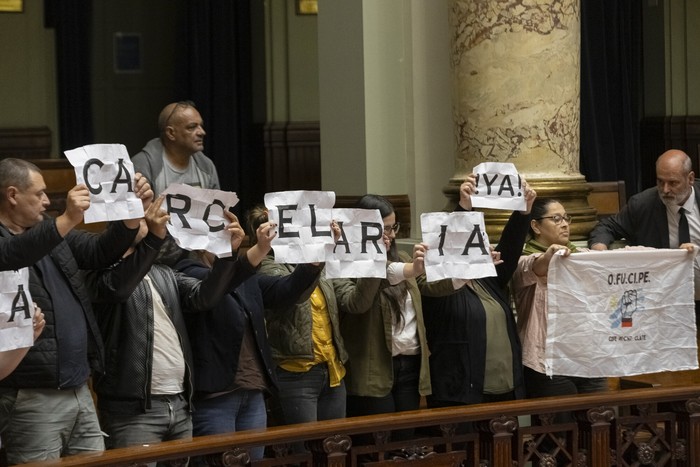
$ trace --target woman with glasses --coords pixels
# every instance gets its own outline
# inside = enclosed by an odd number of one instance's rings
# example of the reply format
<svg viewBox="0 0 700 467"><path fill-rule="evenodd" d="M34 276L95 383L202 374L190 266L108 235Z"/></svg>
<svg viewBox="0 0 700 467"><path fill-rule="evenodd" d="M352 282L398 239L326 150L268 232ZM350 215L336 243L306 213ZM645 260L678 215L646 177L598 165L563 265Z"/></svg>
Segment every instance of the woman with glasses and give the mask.
<svg viewBox="0 0 700 467"><path fill-rule="evenodd" d="M537 194L523 181L526 212L514 211L503 229L499 243L493 253L497 276L469 280L455 279L445 279L428 283L422 275L419 280L428 339L431 353L430 362L433 394L427 400L429 407L445 407L524 398L524 389L520 342L518 338L515 320L506 288L516 268L530 220L529 211ZM471 173L460 187L460 198L458 211L468 211L472 209L471 196L476 191L476 177Z"/></svg>
<svg viewBox="0 0 700 467"><path fill-rule="evenodd" d="M564 255L583 250L569 241L571 217L560 202L553 199L539 199L533 205L528 238L512 282L514 298L518 312L518 331L523 347L523 362L527 397L539 397L585 393L605 390L607 386L606 378L586 378L562 376L546 376L544 363L547 328L547 274L551 259L557 251L562 250ZM566 421L570 416L564 413L557 421Z"/></svg>
<svg viewBox="0 0 700 467"><path fill-rule="evenodd" d="M387 249L387 279L363 278L355 280L355 288L336 293L341 311L345 313L341 322L341 330L349 356L346 383L348 395L347 415L354 416L394 412L419 409L421 396L429 395L431 388L428 361L429 355L419 293L415 278L424 272L422 251L415 248L413 262L408 254L397 250L395 239L400 227L391 203L381 196L369 194L360 199L356 207L364 209L378 209L382 217L384 226L383 238ZM409 432L394 433L394 438L410 436Z"/></svg>

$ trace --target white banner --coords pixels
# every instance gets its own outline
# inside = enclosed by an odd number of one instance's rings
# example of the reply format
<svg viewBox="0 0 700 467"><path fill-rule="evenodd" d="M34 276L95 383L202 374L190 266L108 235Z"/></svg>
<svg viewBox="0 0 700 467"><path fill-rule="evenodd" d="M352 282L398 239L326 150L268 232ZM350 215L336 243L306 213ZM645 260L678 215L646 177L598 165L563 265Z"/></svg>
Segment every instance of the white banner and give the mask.
<svg viewBox="0 0 700 467"><path fill-rule="evenodd" d="M548 324L545 354L546 374L588 377L617 377L659 372L698 369L693 277L693 255L685 250L655 250L620 250L579 253L564 257L556 254L550 263L548 277Z"/></svg>
<svg viewBox="0 0 700 467"><path fill-rule="evenodd" d="M336 244L327 245L325 272L327 278L347 278L370 277L386 278L386 247L383 240L383 220L378 209L350 209L336 208L331 211L333 219L338 222L341 229L341 237Z"/></svg>
<svg viewBox="0 0 700 467"><path fill-rule="evenodd" d="M33 322L34 308L28 282L29 274L28 268L23 268L17 271L6 271L0 272L0 351L12 350L18 348L29 347L33 345Z"/></svg>
<svg viewBox="0 0 700 467"><path fill-rule="evenodd" d="M163 207L171 216L167 226L169 232L180 247L189 250L206 250L221 258L231 256L231 234L224 228L231 222L224 216L224 211L236 205L239 201L235 193L211 189L205 189L177 183L172 183L163 192L165 199Z"/></svg>
<svg viewBox="0 0 700 467"><path fill-rule="evenodd" d="M483 212L441 212L425 213L421 215L422 240L428 247L425 259L426 280L430 282L446 278L472 279L497 275L490 252L490 245L485 229Z"/></svg>
<svg viewBox="0 0 700 467"><path fill-rule="evenodd" d="M134 193L135 177L134 168L125 146L121 144L94 144L65 151L65 155L75 169L77 184L85 184L90 192L90 207L84 212L84 223L142 218L144 214L142 202Z"/></svg>
<svg viewBox="0 0 700 467"><path fill-rule="evenodd" d="M473 170L476 175L476 192L471 195L472 206L476 207L526 211L526 201L521 179L514 164L509 163L486 162L477 165Z"/></svg>
<svg viewBox="0 0 700 467"><path fill-rule="evenodd" d="M278 235L272 241L276 262L297 264L304 263L324 262L326 258L326 246L335 243L331 230L332 208L335 203L335 193L331 191L287 191L269 193L265 194L264 203L268 210L269 220L277 224Z"/></svg>

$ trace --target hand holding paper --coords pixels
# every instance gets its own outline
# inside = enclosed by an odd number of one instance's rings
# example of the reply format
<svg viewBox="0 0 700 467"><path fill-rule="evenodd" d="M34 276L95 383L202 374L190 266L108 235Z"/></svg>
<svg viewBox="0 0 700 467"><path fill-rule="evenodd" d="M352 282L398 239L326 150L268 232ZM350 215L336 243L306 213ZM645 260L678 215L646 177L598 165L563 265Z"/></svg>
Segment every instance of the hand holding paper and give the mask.
<svg viewBox="0 0 700 467"><path fill-rule="evenodd" d="M484 162L476 166L473 171L476 177L475 189L471 193L471 202L473 207L514 210L529 212L527 204L528 196L527 187L513 163Z"/></svg>
<svg viewBox="0 0 700 467"><path fill-rule="evenodd" d="M225 217L231 222L226 226L226 231L231 234L231 247L232 251L237 251L241 244L244 237L245 237L245 233L238 220L237 216L231 212L225 209L224 213Z"/></svg>
<svg viewBox="0 0 700 467"><path fill-rule="evenodd" d="M343 208L336 208L331 211L334 222L331 226L334 237L339 236L332 244L326 245L325 266L326 278L363 277L386 277L386 236L383 232L383 223L379 210L373 209ZM339 232L335 231L334 225L337 225Z"/></svg>
<svg viewBox="0 0 700 467"><path fill-rule="evenodd" d="M341 236L341 229L337 221L334 218L331 223L331 228L333 236L334 242L338 242L340 240Z"/></svg>
<svg viewBox="0 0 700 467"><path fill-rule="evenodd" d="M154 193L147 178L143 176L139 171L135 175L135 185L134 190L135 194L138 198L142 200L144 210L146 210L153 201L154 197Z"/></svg>
<svg viewBox="0 0 700 467"><path fill-rule="evenodd" d="M33 336L34 342L40 336L44 329L46 323L44 317L44 315L40 308L34 302L35 312L33 318Z"/></svg>
<svg viewBox="0 0 700 467"><path fill-rule="evenodd" d="M149 232L151 232L159 238L164 239L167 233L167 224L170 218L169 214L162 208L162 204L165 198L162 194L152 203L148 207L145 213L145 220L147 224Z"/></svg>
<svg viewBox="0 0 700 467"><path fill-rule="evenodd" d="M256 238L257 240L256 244L247 251L247 256L249 263L255 267L259 265L271 249L271 241L277 236L276 225L275 223L268 221L261 224L256 231Z"/></svg>
<svg viewBox="0 0 700 467"><path fill-rule="evenodd" d="M503 263L504 262L501 258L501 252L494 249L495 248L491 245L489 246L492 260L494 265L498 265Z"/></svg>
<svg viewBox="0 0 700 467"><path fill-rule="evenodd" d="M472 209L471 195L475 193L476 189L476 177L473 173L468 175L464 182L460 185L460 198L459 205L467 211L471 211Z"/></svg>
<svg viewBox="0 0 700 467"><path fill-rule="evenodd" d="M63 214L59 215L56 220L56 226L60 235L64 236L78 224L83 221L84 212L90 207L90 201L89 192L87 188L84 184L79 184L72 188L68 193L66 199L66 208Z"/></svg>
<svg viewBox="0 0 700 467"><path fill-rule="evenodd" d="M428 248L425 254L425 261L426 278L429 283L444 278L470 279L493 276L497 275L490 250L490 246L485 230L483 213L479 212L435 212L421 214L421 226L423 242Z"/></svg>
<svg viewBox="0 0 700 467"><path fill-rule="evenodd" d="M525 214L530 214L533 204L536 199L537 195L536 191L530 187L526 180L522 177L522 182L525 193L526 206Z"/></svg>
<svg viewBox="0 0 700 467"><path fill-rule="evenodd" d="M65 155L75 169L75 173L77 182L86 186L90 194L90 205L84 214L84 223L89 223L105 221L128 220L125 224L130 228L135 228L144 214L144 205L135 192L135 175L132 164L125 146L120 144L93 144L66 151ZM144 180L141 185L142 195L146 195L149 189L145 189Z"/></svg>
<svg viewBox="0 0 700 467"><path fill-rule="evenodd" d="M139 173L134 174L134 195L141 200L144 213L144 218L147 209L151 206L154 197L154 193L151 188L150 184L146 178ZM141 219L137 218L131 218L127 219L122 219L127 228L133 229L139 227Z"/></svg>
<svg viewBox="0 0 700 467"><path fill-rule="evenodd" d="M425 272L425 257L428 247L425 243L419 243L414 245L413 250L413 254L412 269L410 277L415 277L419 276Z"/></svg>
<svg viewBox="0 0 700 467"><path fill-rule="evenodd" d="M226 212L239 201L235 193L216 190L204 189L178 183L171 183L163 193L165 197L165 208L171 215L168 230L180 247L190 250L205 250L219 257L228 257L232 255L230 232L225 229L230 222Z"/></svg>

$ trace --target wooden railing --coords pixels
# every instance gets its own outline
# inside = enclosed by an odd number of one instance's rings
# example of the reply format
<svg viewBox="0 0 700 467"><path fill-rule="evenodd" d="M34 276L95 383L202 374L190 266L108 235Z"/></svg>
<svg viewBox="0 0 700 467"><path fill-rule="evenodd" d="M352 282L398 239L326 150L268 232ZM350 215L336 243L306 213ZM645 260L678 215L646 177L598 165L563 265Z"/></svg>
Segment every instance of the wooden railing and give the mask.
<svg viewBox="0 0 700 467"><path fill-rule="evenodd" d="M172 460L172 465L183 465L187 456L208 456L214 465L235 466L241 465L268 466L278 465L349 466L363 465L370 466L402 465L495 467L532 466L552 467L559 465L600 467L663 466L700 467L700 386L620 390L594 394L424 410L275 427L262 430L210 436L63 458L59 460L28 464L32 466L141 466L157 460ZM250 463L247 448L263 445L267 447L265 459ZM404 441L391 441L391 430L415 429L415 437ZM552 424L553 414L570 411L575 418L569 423ZM306 442L309 453L292 454L289 445L302 441ZM363 438L370 438L369 444L352 443Z"/></svg>

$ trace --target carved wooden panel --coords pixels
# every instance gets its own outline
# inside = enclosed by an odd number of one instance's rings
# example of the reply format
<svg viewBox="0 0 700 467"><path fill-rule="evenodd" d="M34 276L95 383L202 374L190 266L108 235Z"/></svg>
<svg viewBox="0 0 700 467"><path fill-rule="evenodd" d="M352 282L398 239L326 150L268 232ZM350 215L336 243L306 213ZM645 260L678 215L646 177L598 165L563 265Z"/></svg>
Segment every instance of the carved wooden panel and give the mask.
<svg viewBox="0 0 700 467"><path fill-rule="evenodd" d="M49 128L45 126L39 127L0 128L0 158L12 157L23 159L47 159L51 157L51 132Z"/></svg>

